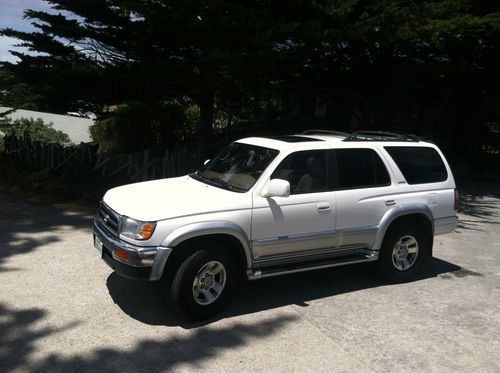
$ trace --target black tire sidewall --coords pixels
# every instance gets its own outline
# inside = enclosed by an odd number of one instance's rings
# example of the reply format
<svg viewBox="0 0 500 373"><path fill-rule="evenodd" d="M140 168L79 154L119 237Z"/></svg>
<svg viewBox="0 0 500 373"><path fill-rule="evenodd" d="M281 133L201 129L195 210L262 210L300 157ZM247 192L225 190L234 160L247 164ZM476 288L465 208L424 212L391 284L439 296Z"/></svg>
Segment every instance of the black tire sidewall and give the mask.
<svg viewBox="0 0 500 373"><path fill-rule="evenodd" d="M235 280L235 273L234 262L231 256L221 250L210 248L196 251L191 255L182 263L173 280L172 287L172 300L188 318L196 321L206 319L218 311L224 306L232 292ZM202 305L196 302L192 291L194 278L202 267L210 261L219 261L224 265L226 273L226 282L223 290L219 297L212 303L208 305Z"/></svg>
<svg viewBox="0 0 500 373"><path fill-rule="evenodd" d="M418 225L404 224L398 224L397 226L391 227L384 238L382 245L379 260L378 258L379 269L382 275L391 282L399 283L413 280L418 274L429 251L429 243L424 229ZM392 260L392 255L393 249L396 244L402 237L407 235L414 237L417 241L419 249L416 261L412 267L407 270L402 271L396 268Z"/></svg>

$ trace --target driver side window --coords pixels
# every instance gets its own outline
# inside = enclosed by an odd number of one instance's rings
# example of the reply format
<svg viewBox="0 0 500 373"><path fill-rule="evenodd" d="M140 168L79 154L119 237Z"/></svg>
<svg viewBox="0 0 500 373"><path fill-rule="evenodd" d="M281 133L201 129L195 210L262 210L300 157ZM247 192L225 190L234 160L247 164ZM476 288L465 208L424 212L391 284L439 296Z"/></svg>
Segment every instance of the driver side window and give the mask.
<svg viewBox="0 0 500 373"><path fill-rule="evenodd" d="M301 151L291 154L285 158L271 175L271 180L276 178L286 180L290 183L290 194L301 194L328 191L327 178L326 150L314 150L312 151Z"/></svg>

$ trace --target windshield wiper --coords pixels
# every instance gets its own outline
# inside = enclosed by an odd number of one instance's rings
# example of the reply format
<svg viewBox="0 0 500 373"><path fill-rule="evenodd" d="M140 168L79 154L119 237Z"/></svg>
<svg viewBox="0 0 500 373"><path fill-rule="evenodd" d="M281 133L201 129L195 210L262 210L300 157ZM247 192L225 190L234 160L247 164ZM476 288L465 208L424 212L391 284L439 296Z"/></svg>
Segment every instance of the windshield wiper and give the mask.
<svg viewBox="0 0 500 373"><path fill-rule="evenodd" d="M203 176L197 173L191 174L195 176L194 177L199 179L205 181L214 186L217 186L227 190L239 192L243 192L246 191L242 189L231 185L227 182L221 179L213 177L211 177Z"/></svg>
<svg viewBox="0 0 500 373"><path fill-rule="evenodd" d="M227 182L221 179L216 178L212 177L203 177L207 180L208 180L214 184L223 188L226 189L233 191L242 191L242 189L235 187L231 185Z"/></svg>

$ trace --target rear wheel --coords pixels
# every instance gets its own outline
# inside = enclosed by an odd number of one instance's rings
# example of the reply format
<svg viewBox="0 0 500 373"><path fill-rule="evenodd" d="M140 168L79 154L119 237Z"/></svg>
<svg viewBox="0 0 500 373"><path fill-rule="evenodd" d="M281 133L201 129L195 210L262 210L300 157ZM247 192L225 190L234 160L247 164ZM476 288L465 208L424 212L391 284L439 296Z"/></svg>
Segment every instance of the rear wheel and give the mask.
<svg viewBox="0 0 500 373"><path fill-rule="evenodd" d="M171 301L175 305L189 318L193 320L202 320L211 316L220 310L226 303L233 289L235 280L235 267L233 258L224 250L215 248L209 248L196 251L184 260L178 269L172 281L171 288Z"/></svg>
<svg viewBox="0 0 500 373"><path fill-rule="evenodd" d="M378 261L379 270L384 277L390 281L398 283L409 281L415 278L420 271L424 261L425 256L428 254L430 246L428 240L425 230L421 227L417 225L411 225L399 224L390 228L383 241L380 254Z"/></svg>

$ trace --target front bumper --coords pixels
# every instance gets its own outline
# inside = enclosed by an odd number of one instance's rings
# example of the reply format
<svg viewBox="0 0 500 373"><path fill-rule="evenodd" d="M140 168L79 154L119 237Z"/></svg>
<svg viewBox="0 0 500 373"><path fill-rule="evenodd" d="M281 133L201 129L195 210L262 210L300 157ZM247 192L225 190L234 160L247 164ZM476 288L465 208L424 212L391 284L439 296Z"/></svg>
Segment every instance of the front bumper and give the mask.
<svg viewBox="0 0 500 373"><path fill-rule="evenodd" d="M120 275L127 278L141 280L159 280L162 276L166 261L171 251L171 248L161 247L145 247L133 245L126 242L108 232L105 227L101 224L99 217L95 217L93 224L94 240L96 236L102 244L102 254L101 258L114 270ZM127 251L129 255L129 259L125 260L115 255L115 250L118 248Z"/></svg>

